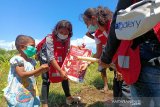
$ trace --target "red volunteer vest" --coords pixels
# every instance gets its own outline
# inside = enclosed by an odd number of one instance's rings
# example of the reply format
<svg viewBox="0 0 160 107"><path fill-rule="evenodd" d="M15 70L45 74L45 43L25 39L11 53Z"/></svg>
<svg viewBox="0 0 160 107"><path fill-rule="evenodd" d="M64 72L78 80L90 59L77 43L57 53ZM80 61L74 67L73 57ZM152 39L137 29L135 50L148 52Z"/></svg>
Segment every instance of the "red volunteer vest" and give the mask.
<svg viewBox="0 0 160 107"><path fill-rule="evenodd" d="M120 72L123 76L124 81L129 85L135 83L138 79L141 69L140 54L140 50L139 45L137 48L133 50L131 47L132 46L133 40L122 40L117 52L118 58L118 64L116 65L118 72ZM159 23L153 28L155 33L155 34L160 42L160 23Z"/></svg>
<svg viewBox="0 0 160 107"><path fill-rule="evenodd" d="M134 40L122 40L117 52L118 62L118 64L116 65L118 72L120 72L123 76L124 81L129 85L135 83L138 79L141 69L140 54L140 50L139 46L135 49L134 50L131 48L133 41ZM160 23L159 23L153 28L155 33L155 34L160 42ZM136 1L136 0L132 0L134 4Z"/></svg>
<svg viewBox="0 0 160 107"><path fill-rule="evenodd" d="M105 33L104 35L102 31L98 29L95 33L95 37L99 39L101 41L102 45L106 45L107 39L108 39L108 35L110 27L110 21L108 21L108 22L105 26L106 31L105 29L106 33L106 35Z"/></svg>
<svg viewBox="0 0 160 107"><path fill-rule="evenodd" d="M101 41L102 45L104 45L105 46L107 42L108 38L108 35L110 28L111 21L108 21L108 22L105 26L106 35L104 34L103 33L101 30L97 30L95 33L95 37L99 39ZM115 54L112 61L113 63L117 64L117 54Z"/></svg>
<svg viewBox="0 0 160 107"><path fill-rule="evenodd" d="M55 37L56 36L53 36L54 50L54 56L56 60L60 67L61 67L68 52L70 39L67 39L63 44L62 42L57 40ZM63 81L63 77L62 79L59 73L59 71L57 71L51 64L49 74L49 78L50 82L54 83L61 82Z"/></svg>
<svg viewBox="0 0 160 107"><path fill-rule="evenodd" d="M55 59L59 65L61 67L68 52L70 41L70 39L67 39L63 44L62 42L57 40L57 39L54 35L50 34L47 36L52 36L53 40L54 50L53 52ZM63 77L62 79L59 73L59 71L58 71L51 65L50 64L49 77L50 82L55 83L64 81L63 80ZM37 48L37 50L40 50L44 43L45 43L46 39L45 37L38 45Z"/></svg>

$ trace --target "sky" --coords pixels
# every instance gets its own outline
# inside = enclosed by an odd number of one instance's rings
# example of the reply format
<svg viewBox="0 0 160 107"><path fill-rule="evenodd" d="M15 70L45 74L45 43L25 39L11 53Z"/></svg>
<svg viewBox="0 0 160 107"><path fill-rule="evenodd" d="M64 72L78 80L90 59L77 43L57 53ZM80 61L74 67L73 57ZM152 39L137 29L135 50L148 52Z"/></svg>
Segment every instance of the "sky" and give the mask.
<svg viewBox="0 0 160 107"><path fill-rule="evenodd" d="M72 23L73 29L73 34L71 43L74 44L79 44L82 42L86 42L88 47L91 48L95 48L95 42L85 36L87 29L85 25L80 16L87 8L92 7L96 7L100 5L106 7L110 9L114 12L116 5L118 0L0 0L0 48L11 49L17 35L22 34L28 35L31 36L36 39L36 42L38 42L42 39L49 33L51 33L54 27L58 21L63 20L63 19L68 20Z"/></svg>

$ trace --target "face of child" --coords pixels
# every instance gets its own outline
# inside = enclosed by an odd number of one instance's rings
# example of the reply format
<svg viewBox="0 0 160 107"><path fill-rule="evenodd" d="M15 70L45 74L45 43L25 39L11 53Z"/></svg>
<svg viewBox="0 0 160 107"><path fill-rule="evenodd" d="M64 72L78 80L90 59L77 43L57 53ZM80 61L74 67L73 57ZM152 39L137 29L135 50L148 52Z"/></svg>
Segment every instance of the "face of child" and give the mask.
<svg viewBox="0 0 160 107"><path fill-rule="evenodd" d="M84 15L83 19L88 29L88 26L92 25L96 26L94 25L97 25L97 22L95 17L94 16L91 18L90 19L85 16Z"/></svg>
<svg viewBox="0 0 160 107"><path fill-rule="evenodd" d="M67 28L60 28L58 31L58 35L57 35L60 39L64 40L68 38L69 32Z"/></svg>
<svg viewBox="0 0 160 107"><path fill-rule="evenodd" d="M90 19L86 17L83 18L86 25L88 29L88 32L92 34L93 33L98 29L96 17L95 18L94 16Z"/></svg>
<svg viewBox="0 0 160 107"><path fill-rule="evenodd" d="M27 44L25 45L23 45L23 49L22 50L23 52L27 57L31 57L36 54L35 41L31 39L29 39Z"/></svg>

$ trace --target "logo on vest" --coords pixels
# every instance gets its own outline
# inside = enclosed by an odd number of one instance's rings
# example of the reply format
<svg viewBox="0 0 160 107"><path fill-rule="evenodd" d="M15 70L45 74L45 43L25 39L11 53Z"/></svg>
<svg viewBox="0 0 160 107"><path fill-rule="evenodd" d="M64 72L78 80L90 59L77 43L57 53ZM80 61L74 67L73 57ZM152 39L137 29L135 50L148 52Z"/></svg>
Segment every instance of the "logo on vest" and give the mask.
<svg viewBox="0 0 160 107"><path fill-rule="evenodd" d="M118 22L115 24L115 29L121 30L133 27L138 28L141 22L141 20L132 20L132 21Z"/></svg>
<svg viewBox="0 0 160 107"><path fill-rule="evenodd" d="M60 56L56 58L58 59L57 62L62 62L62 57Z"/></svg>

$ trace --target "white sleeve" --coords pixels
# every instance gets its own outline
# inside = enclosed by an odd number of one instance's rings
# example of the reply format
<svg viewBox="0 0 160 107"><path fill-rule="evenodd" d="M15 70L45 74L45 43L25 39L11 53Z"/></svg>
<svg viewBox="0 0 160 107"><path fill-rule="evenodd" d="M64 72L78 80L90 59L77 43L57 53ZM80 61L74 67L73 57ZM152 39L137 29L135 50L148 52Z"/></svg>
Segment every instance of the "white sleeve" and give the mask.
<svg viewBox="0 0 160 107"><path fill-rule="evenodd" d="M15 56L11 58L10 61L11 66L24 66L24 61L22 57L18 56Z"/></svg>

